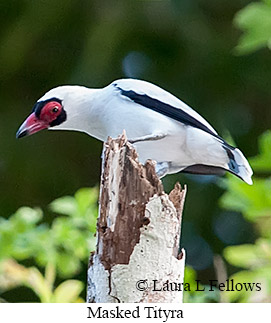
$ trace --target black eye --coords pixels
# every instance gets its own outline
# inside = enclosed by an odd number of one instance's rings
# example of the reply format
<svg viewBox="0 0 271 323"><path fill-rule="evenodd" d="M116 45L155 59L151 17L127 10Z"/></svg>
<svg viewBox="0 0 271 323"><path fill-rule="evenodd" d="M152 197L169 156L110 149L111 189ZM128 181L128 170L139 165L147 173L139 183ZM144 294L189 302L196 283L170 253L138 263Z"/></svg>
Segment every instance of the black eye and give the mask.
<svg viewBox="0 0 271 323"><path fill-rule="evenodd" d="M53 113L57 113L58 111L58 107L54 107L52 110Z"/></svg>

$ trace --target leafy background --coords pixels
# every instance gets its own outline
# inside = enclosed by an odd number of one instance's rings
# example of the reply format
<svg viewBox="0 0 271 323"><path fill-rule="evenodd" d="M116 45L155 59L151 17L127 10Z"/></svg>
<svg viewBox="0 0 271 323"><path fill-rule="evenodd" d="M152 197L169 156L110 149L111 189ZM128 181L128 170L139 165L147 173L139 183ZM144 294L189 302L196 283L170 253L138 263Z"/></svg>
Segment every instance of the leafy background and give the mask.
<svg viewBox="0 0 271 323"><path fill-rule="evenodd" d="M35 101L49 89L62 84L79 84L91 87L103 87L115 79L126 77L141 78L157 84L173 93L193 107L211 123L220 134L236 145L248 156L255 173L253 187L249 186L230 175L225 178L179 175L167 176L163 181L168 192L177 180L189 186L184 215L182 244L188 253L186 279L192 283L197 277L205 285L211 279L233 279L237 282L262 282L262 292L236 292L185 293L185 301L271 302L271 154L270 111L271 31L271 0L253 2L245 0L228 1L224 0L121 1L75 0L42 1L22 0L1 0L0 5L0 95L1 101L0 141L0 293L2 301L15 302L76 302L85 300L86 271L89 252L95 245L94 231L97 212L97 188L99 184L101 143L83 134L70 132L44 132L20 141L15 140L15 131L30 111Z"/></svg>

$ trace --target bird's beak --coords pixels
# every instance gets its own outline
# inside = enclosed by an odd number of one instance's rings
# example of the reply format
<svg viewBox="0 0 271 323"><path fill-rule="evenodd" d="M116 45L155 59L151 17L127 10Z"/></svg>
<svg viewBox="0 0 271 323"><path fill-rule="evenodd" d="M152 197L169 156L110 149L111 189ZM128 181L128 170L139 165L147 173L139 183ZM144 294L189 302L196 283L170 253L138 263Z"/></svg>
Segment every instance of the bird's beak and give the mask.
<svg viewBox="0 0 271 323"><path fill-rule="evenodd" d="M26 136L31 135L44 129L47 129L49 126L49 124L44 122L44 121L39 120L35 115L35 113L32 113L23 123L18 130L16 134L16 138L21 138Z"/></svg>

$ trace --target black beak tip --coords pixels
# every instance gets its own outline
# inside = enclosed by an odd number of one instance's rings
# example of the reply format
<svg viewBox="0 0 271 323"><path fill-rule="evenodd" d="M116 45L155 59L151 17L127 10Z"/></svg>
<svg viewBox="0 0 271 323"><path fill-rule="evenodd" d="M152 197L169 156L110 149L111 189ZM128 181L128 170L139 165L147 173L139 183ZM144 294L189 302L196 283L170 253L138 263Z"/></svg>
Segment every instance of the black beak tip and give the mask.
<svg viewBox="0 0 271 323"><path fill-rule="evenodd" d="M19 129L16 134L16 138L18 139L24 137L28 135L28 131L27 130L21 131L19 130L21 129Z"/></svg>

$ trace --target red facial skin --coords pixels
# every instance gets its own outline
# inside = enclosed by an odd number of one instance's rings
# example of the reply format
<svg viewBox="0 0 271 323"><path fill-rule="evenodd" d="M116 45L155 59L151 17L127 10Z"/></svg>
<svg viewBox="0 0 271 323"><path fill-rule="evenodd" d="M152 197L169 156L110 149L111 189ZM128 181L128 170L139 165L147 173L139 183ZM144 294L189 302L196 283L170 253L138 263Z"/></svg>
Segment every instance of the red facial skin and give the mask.
<svg viewBox="0 0 271 323"><path fill-rule="evenodd" d="M49 101L42 109L39 118L42 121L49 124L52 122L58 117L62 110L62 107L60 103L55 101Z"/></svg>
<svg viewBox="0 0 271 323"><path fill-rule="evenodd" d="M60 114L62 110L62 107L60 103L55 101L51 101L46 104L43 107L40 112L38 119L34 111L27 119L26 119L19 129L16 136L19 138L29 135L31 135L44 129L48 129L50 127L50 123L54 121Z"/></svg>

